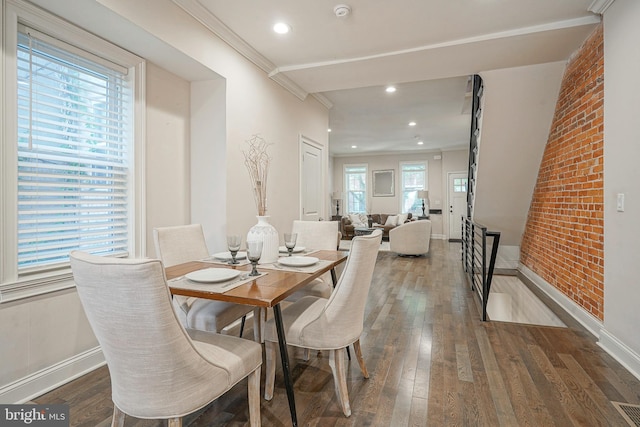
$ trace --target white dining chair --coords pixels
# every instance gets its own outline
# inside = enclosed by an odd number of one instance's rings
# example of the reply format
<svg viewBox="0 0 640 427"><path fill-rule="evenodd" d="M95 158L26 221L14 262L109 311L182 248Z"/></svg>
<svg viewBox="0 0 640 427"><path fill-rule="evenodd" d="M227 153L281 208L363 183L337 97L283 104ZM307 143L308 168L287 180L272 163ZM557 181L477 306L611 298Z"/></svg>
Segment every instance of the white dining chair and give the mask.
<svg viewBox="0 0 640 427"><path fill-rule="evenodd" d="M244 379L248 378L249 421L252 426L260 426L260 377L262 361L262 348L258 343L231 336L196 330L184 330L173 309L162 262L152 259L129 259L101 257L74 250L70 257L72 271L80 300L106 360L111 380L112 398L114 405L112 426L124 426L125 415L146 419L169 419L169 426L182 426L182 417L206 406Z"/></svg>
<svg viewBox="0 0 640 427"><path fill-rule="evenodd" d="M333 375L336 393L345 416L350 416L351 412L346 381L345 348L353 343L358 362L364 377L369 378L360 345L360 336L363 330L365 305L371 282L376 260L382 237L382 230L376 230L371 235L355 237L352 241L351 250L344 270L334 290L328 299L319 297L306 296L281 310L287 344L296 347L329 351L329 362ZM270 319L265 325L265 353L266 361L265 400L272 400L275 378L277 336L274 319Z"/></svg>
<svg viewBox="0 0 640 427"><path fill-rule="evenodd" d="M312 250L336 250L339 243L339 223L336 221L311 221L293 220L292 232L297 234L297 241L296 246L301 246L305 247L307 251ZM327 298L331 295L333 288L331 273L327 272L304 287L286 298L287 301L296 301L305 296L315 296Z"/></svg>
<svg viewBox="0 0 640 427"><path fill-rule="evenodd" d="M253 311L258 317L254 316L254 339L259 342L261 325L259 311L251 306L184 296L174 295L173 302L179 319L186 328L215 332L221 332L224 328L241 319L240 337L243 333L246 315ZM169 267L186 262L200 260L210 256L204 236L203 230L200 224L153 228L156 257L161 259L165 267Z"/></svg>

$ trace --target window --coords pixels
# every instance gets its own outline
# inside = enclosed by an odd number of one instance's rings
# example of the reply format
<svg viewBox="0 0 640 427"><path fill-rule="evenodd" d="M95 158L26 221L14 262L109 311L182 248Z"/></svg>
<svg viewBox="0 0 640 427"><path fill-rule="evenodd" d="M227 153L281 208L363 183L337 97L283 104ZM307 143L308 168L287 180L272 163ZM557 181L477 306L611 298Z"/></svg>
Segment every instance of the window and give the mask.
<svg viewBox="0 0 640 427"><path fill-rule="evenodd" d="M367 185L367 165L344 165L344 176L346 200L346 213L366 213Z"/></svg>
<svg viewBox="0 0 640 427"><path fill-rule="evenodd" d="M422 215L422 199L418 198L418 190L427 190L427 185L426 172L427 168L425 162L404 162L400 164L401 174L401 187L402 191L401 206L401 213L411 213L414 215Z"/></svg>
<svg viewBox="0 0 640 427"><path fill-rule="evenodd" d="M0 202L5 221L0 246L6 257L0 273L0 285L10 284L12 293L16 288L15 283L25 283L25 288L58 282L70 282L69 251L80 250L101 255L115 256L140 255L140 249L135 243L140 238L139 213L143 202L139 196L141 169L136 167L136 153L142 154L140 103L144 101L136 89L142 81L142 60L86 33L86 37L78 37L78 28L50 16L43 20L17 0L10 5L17 13L7 15L4 45L6 101L2 123L5 127L2 142L4 150L2 180L6 190ZM0 299L10 289L0 286ZM30 23L28 27L19 23L22 19ZM62 40L73 40L72 45Z"/></svg>
<svg viewBox="0 0 640 427"><path fill-rule="evenodd" d="M454 178L453 181L453 191L456 193L466 193L467 191L467 178Z"/></svg>

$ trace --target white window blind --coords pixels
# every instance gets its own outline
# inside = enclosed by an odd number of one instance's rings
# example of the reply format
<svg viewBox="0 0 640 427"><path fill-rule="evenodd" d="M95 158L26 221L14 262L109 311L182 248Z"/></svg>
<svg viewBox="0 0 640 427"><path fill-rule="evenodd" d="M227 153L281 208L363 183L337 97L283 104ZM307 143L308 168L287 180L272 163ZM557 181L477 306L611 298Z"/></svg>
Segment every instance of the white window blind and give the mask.
<svg viewBox="0 0 640 427"><path fill-rule="evenodd" d="M130 135L132 98L124 69L115 65L111 67L74 47L64 48L62 42L50 40L22 26L18 35L17 57L18 131L17 143L18 147L18 273L23 274L67 265L69 252L77 249L100 255L126 256L128 252L129 214L130 151L132 144Z"/></svg>

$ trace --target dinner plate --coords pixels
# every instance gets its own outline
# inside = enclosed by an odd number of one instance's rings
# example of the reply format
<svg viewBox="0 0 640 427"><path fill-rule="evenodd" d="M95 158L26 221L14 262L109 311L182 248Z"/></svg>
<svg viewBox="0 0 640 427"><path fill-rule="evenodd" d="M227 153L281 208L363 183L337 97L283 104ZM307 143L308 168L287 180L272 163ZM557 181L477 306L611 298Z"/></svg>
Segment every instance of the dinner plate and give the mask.
<svg viewBox="0 0 640 427"><path fill-rule="evenodd" d="M297 246L293 248L293 253L298 253L303 252L306 248L303 246ZM279 248L279 252L284 253L288 253L286 246L280 246Z"/></svg>
<svg viewBox="0 0 640 427"><path fill-rule="evenodd" d="M222 252L211 255L215 258L219 260L227 261L231 261L232 259L231 253L229 251L225 252ZM242 251L239 251L236 256L236 260L246 259L246 252Z"/></svg>
<svg viewBox="0 0 640 427"><path fill-rule="evenodd" d="M285 266L297 267L301 267L310 266L317 263L319 259L315 257L299 256L293 256L289 257L282 257L278 259L278 263Z"/></svg>
<svg viewBox="0 0 640 427"><path fill-rule="evenodd" d="M210 268L194 271L185 275L186 278L192 281L206 283L213 283L222 282L233 279L237 277L241 274L241 271L232 269L220 268Z"/></svg>

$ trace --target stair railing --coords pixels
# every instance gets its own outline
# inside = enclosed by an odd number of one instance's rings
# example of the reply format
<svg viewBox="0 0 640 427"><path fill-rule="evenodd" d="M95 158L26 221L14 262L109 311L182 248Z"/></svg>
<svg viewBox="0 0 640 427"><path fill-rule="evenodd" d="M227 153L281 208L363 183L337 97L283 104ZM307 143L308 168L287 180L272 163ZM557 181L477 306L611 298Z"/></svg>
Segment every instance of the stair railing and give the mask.
<svg viewBox="0 0 640 427"><path fill-rule="evenodd" d="M462 260L464 268L471 286L472 291L477 291L482 303L482 320L487 321L487 307L498 249L500 238L500 232L492 231L488 231L486 227L474 222L470 219L462 216ZM487 260L487 238L491 238L491 252Z"/></svg>

